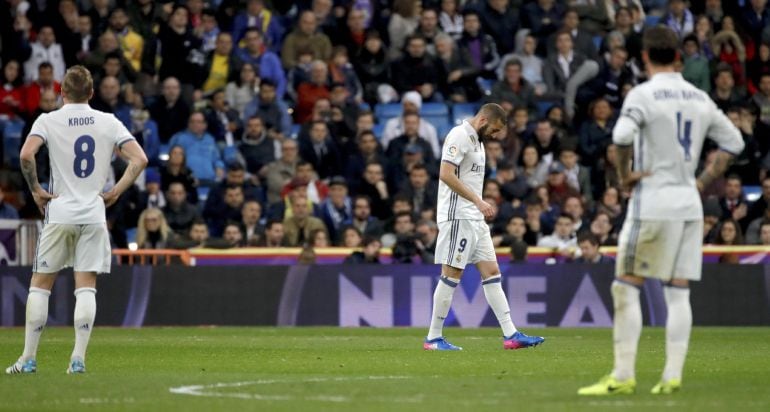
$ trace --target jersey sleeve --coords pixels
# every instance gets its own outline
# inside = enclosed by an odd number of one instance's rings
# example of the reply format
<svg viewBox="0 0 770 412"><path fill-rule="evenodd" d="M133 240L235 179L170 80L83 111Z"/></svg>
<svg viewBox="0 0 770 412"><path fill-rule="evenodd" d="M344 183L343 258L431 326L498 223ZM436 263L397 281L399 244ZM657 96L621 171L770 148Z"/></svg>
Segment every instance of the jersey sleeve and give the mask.
<svg viewBox="0 0 770 412"><path fill-rule="evenodd" d="M47 116L46 114L41 114L34 122L29 132L28 136L37 136L41 138L47 145L48 142L48 133L45 120Z"/></svg>
<svg viewBox="0 0 770 412"><path fill-rule="evenodd" d="M628 94L621 109L620 116L613 130L613 143L620 146L627 146L633 144L633 140L645 122L647 115L646 105L644 101L644 97L639 89L633 89Z"/></svg>
<svg viewBox="0 0 770 412"><path fill-rule="evenodd" d="M450 131L444 143L441 160L443 162L447 162L459 167L459 166L467 153L469 149L468 142L468 138L462 130L462 126L458 126Z"/></svg>
<svg viewBox="0 0 770 412"><path fill-rule="evenodd" d="M113 116L114 121L115 125L114 129L115 131L113 135L114 140L116 147L121 147L125 143L132 140L135 140L134 136L130 133L123 123L115 117Z"/></svg>
<svg viewBox="0 0 770 412"><path fill-rule="evenodd" d="M709 116L710 122L707 133L708 137L717 143L720 149L736 156L742 152L745 146L741 133L738 129L720 109L711 101L710 103L711 115Z"/></svg>

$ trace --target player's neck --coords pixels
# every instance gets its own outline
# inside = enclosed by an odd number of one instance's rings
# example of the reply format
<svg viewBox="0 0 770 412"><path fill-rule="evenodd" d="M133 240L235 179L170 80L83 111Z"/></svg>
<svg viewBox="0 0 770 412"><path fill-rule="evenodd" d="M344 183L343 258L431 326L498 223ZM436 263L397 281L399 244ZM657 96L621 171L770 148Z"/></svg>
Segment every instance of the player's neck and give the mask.
<svg viewBox="0 0 770 412"><path fill-rule="evenodd" d="M656 65L649 64L647 70L649 74L650 79L651 78L655 75L661 73L677 73L677 71L674 67L673 65L658 66Z"/></svg>

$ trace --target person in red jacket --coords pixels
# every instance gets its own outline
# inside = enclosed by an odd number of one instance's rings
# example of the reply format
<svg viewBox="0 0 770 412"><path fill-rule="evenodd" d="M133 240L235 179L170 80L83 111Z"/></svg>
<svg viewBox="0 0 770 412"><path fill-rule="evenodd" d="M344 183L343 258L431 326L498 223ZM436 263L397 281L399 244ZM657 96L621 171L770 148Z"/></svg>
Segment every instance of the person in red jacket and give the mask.
<svg viewBox="0 0 770 412"><path fill-rule="evenodd" d="M27 86L25 98L26 102L24 106L26 113L30 115L34 114L39 107L40 98L44 91L51 90L58 96L61 94L61 87L60 83L54 80L53 66L47 62L43 62L38 67L38 80L33 82Z"/></svg>
<svg viewBox="0 0 770 412"><path fill-rule="evenodd" d="M4 65L0 82L0 117L6 116L10 118L19 116L24 112L25 92L23 82L23 77L21 74L21 67L18 61L14 60L10 60Z"/></svg>

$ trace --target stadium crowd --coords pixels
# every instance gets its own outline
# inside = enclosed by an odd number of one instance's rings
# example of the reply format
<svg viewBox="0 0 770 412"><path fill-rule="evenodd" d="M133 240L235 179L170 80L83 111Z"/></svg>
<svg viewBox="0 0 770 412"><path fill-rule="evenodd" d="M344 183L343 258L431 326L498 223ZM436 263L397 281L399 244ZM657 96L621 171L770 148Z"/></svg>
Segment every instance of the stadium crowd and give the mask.
<svg viewBox="0 0 770 412"><path fill-rule="evenodd" d="M116 114L149 154L150 167L132 190L107 212L113 246L123 248L133 241L140 248L338 246L360 249L347 262L377 262L380 248L392 248L395 262L432 262L438 230L435 221L440 146L445 133L485 102L499 102L509 113L507 132L486 143L487 160L484 199L497 205L497 215L488 220L496 246L511 246L515 254L528 246L548 247L570 256L580 243L581 261L601 261L597 246L615 244L629 194L618 185L611 132L627 90L646 79L641 57L641 34L646 26L663 23L680 35L682 76L709 94L740 130L747 144L725 179L704 190L705 244L770 244L770 13L764 0L725 1L643 0L313 0L295 1L3 0L0 6L0 116L4 168L0 182L0 218L40 217L18 171L18 150L37 115L57 109L64 68L79 63L90 69L96 82L92 107ZM746 199L744 186L761 186L761 196L752 203ZM119 178L126 165L117 155L113 161L114 179ZM714 146L705 147L700 165L712 161ZM39 177L49 176L44 152L39 162Z"/></svg>

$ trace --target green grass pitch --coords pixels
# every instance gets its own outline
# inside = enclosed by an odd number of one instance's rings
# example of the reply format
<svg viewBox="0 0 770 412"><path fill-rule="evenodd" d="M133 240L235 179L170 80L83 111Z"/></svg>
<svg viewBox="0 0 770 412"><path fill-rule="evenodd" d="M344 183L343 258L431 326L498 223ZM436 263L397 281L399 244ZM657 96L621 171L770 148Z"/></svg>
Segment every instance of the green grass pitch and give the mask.
<svg viewBox="0 0 770 412"><path fill-rule="evenodd" d="M528 333L542 334L548 341L536 349L503 351L498 329L445 329L450 340L466 349L461 352L424 352L421 347L424 329L264 328L164 328L118 329L97 327L92 336L86 375L70 376L64 374L73 339L71 328L53 328L45 330L38 358L38 372L30 376L0 376L0 410L27 411L52 410L89 410L184 411L308 411L315 410L370 411L540 410L549 411L641 410L704 411L770 411L770 328L694 328L682 393L660 398L648 394L662 369L664 352L662 328L645 329L640 343L636 395L607 398L579 398L575 393L578 387L591 383L611 369L611 331L607 329L527 329ZM3 368L14 361L23 346L23 329L0 329L0 350Z"/></svg>

